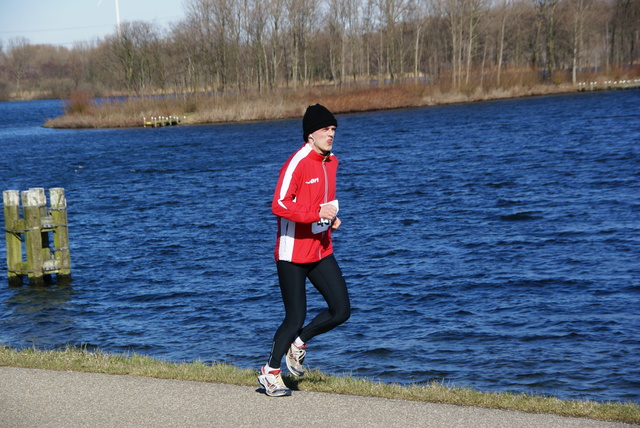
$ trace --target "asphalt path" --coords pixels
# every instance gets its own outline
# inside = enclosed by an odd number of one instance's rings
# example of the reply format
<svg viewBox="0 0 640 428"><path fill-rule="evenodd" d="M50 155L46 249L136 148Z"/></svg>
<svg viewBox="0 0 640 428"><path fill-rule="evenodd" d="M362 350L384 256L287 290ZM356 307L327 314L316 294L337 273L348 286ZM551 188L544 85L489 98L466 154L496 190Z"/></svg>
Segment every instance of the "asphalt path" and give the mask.
<svg viewBox="0 0 640 428"><path fill-rule="evenodd" d="M0 427L4 428L147 427L322 427L340 428L347 427L436 427L449 428L453 427L590 428L628 427L631 425L549 415L488 409L303 391L294 391L291 397L269 397L262 393L257 383L255 387L98 374L0 367Z"/></svg>

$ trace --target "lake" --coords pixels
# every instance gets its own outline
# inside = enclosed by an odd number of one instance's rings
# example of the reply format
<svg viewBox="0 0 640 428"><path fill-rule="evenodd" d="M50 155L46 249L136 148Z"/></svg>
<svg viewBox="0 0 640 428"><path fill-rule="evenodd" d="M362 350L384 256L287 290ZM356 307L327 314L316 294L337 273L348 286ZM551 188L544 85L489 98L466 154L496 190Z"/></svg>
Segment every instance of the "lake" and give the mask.
<svg viewBox="0 0 640 428"><path fill-rule="evenodd" d="M640 90L562 95L338 116L339 126L333 152L339 157L338 194L342 227L334 234L336 254L350 289L353 311L348 323L308 343L307 365L332 374L348 374L403 384L437 381L484 391L510 391L557 396L564 399L640 401ZM280 165L301 145L301 119L237 124L126 129L56 130L41 128L46 118L62 114L62 101L0 102L0 180L3 190L63 187L67 198L73 280L70 285L8 287L4 261L0 282L0 345L56 349L70 345L116 353L135 352L171 361L225 362L256 369L267 361L273 334L283 315L273 256L276 228L270 205ZM323 302L309 286L309 316L322 308Z"/></svg>

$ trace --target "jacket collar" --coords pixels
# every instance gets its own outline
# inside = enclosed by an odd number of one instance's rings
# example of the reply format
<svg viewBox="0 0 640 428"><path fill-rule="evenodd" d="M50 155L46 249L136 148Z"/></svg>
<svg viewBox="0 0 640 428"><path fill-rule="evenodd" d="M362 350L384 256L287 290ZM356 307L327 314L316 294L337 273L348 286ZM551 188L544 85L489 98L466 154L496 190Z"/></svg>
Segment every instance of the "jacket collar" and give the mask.
<svg viewBox="0 0 640 428"><path fill-rule="evenodd" d="M309 156L313 159L319 161L330 161L333 154L332 152L325 156L315 151L312 146L308 143L305 143L308 148L310 152Z"/></svg>

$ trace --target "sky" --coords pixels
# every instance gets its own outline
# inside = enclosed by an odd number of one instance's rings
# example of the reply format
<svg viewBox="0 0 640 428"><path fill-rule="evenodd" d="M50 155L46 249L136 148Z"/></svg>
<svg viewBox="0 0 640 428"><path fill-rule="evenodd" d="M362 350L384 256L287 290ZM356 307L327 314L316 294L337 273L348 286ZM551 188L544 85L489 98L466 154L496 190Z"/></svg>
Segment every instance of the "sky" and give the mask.
<svg viewBox="0 0 640 428"><path fill-rule="evenodd" d="M18 37L27 38L31 44L48 44L65 46L71 48L75 42L91 41L116 32L116 0L0 0L0 39L6 47L9 40ZM117 0L120 14L120 22L131 21L144 21L157 24L160 28L167 28L170 23L181 21L184 17L183 0Z"/></svg>

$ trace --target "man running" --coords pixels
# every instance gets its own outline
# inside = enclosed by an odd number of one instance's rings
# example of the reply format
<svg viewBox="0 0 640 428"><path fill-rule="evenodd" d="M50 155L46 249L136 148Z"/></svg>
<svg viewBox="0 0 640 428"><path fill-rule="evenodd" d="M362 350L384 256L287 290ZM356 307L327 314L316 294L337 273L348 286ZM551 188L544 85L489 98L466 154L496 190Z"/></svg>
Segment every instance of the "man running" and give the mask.
<svg viewBox="0 0 640 428"><path fill-rule="evenodd" d="M289 157L281 169L272 204L272 211L277 216L278 228L275 256L280 287L285 310L285 319L275 333L271 353L267 364L261 368L258 380L268 396L287 396L292 394L282 380L280 367L282 358L286 353L286 364L291 374L298 377L304 374L303 362L306 354L306 343L315 336L329 331L346 321L350 315L350 304L346 284L333 253L331 232L339 227L341 222L337 216L339 206L336 197L336 173L338 165L338 158L331 152L338 122L332 113L320 104L307 107L303 120L303 146ZM327 302L327 309L316 316L310 323L303 327L306 316L306 281L307 277Z"/></svg>

